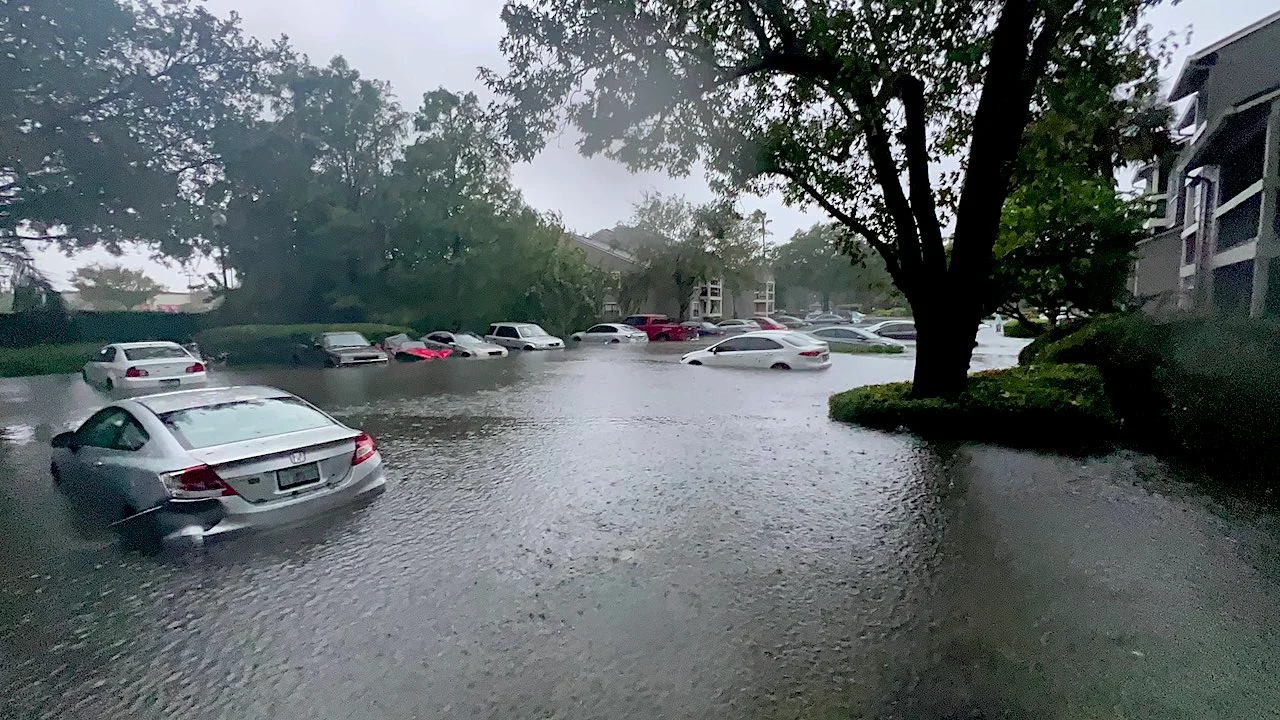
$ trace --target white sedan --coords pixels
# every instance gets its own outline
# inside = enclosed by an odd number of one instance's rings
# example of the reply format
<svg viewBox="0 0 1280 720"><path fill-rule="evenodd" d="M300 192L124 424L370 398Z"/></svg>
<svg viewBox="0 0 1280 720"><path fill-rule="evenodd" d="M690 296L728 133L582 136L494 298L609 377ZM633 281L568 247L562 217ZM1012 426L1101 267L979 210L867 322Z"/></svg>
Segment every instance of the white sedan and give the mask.
<svg viewBox="0 0 1280 720"><path fill-rule="evenodd" d="M205 383L207 378L205 365L180 345L170 342L135 342L111 344L103 348L98 355L83 367L82 376L86 383L109 390L120 388L156 387L188 387Z"/></svg>
<svg viewBox="0 0 1280 720"><path fill-rule="evenodd" d="M754 331L728 338L706 348L688 353L681 358L683 364L749 368L768 368L781 370L802 369L821 370L831 366L829 345L811 336L792 331Z"/></svg>
<svg viewBox="0 0 1280 720"><path fill-rule="evenodd" d="M610 344L627 343L639 343L648 342L648 335L644 332L626 324L608 323L604 323L593 326L585 331L575 333L570 336L573 341L584 343Z"/></svg>

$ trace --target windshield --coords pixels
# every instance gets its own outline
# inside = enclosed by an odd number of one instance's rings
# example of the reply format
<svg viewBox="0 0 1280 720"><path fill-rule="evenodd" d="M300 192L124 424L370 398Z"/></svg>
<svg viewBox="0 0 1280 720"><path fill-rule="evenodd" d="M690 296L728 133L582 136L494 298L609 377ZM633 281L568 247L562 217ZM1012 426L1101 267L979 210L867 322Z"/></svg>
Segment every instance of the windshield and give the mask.
<svg viewBox="0 0 1280 720"><path fill-rule="evenodd" d="M544 337L550 335L544 329L537 325L531 324L518 326L518 329L520 336L525 338Z"/></svg>
<svg viewBox="0 0 1280 720"><path fill-rule="evenodd" d="M335 333L324 336L323 341L324 346L329 348L352 347L368 347L371 343L359 333L351 332L345 333Z"/></svg>
<svg viewBox="0 0 1280 720"><path fill-rule="evenodd" d="M135 347L122 349L126 358L131 361L162 359L191 359L190 354L184 349L175 345L160 345L156 346Z"/></svg>
<svg viewBox="0 0 1280 720"><path fill-rule="evenodd" d="M487 343L477 336L471 333L459 333L454 335L455 343L465 347L475 347L487 344Z"/></svg>
<svg viewBox="0 0 1280 720"><path fill-rule="evenodd" d="M186 449L196 449L251 440L332 425L329 418L297 398L269 398L257 400L232 402L163 413L157 416Z"/></svg>

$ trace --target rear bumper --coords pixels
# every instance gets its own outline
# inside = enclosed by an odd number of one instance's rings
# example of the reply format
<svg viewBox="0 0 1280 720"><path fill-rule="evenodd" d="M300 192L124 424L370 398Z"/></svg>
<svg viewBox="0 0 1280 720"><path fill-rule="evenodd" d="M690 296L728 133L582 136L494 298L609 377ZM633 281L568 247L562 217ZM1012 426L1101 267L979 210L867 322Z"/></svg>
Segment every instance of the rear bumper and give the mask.
<svg viewBox="0 0 1280 720"><path fill-rule="evenodd" d="M120 377L114 381L115 385L120 388L177 387L188 387L205 384L207 380L207 374L203 372L166 377L155 377L151 376L134 378L126 377Z"/></svg>
<svg viewBox="0 0 1280 720"><path fill-rule="evenodd" d="M379 364L384 364L390 361L388 357L384 356L379 358L363 359L343 358L340 360L335 360L336 364L341 367L345 367L358 365Z"/></svg>
<svg viewBox="0 0 1280 720"><path fill-rule="evenodd" d="M252 503L238 496L198 501L171 501L153 514L159 535L166 544L201 544L204 540L254 530L295 524L365 499L371 499L384 492L386 481L381 456L356 467L346 480L330 489L318 490L292 500L264 505Z"/></svg>

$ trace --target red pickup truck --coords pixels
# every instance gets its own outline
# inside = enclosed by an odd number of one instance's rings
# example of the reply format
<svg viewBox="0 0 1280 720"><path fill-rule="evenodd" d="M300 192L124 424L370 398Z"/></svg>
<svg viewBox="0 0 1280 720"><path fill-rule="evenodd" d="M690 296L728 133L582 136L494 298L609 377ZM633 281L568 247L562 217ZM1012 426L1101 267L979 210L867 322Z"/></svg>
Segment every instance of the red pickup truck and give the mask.
<svg viewBox="0 0 1280 720"><path fill-rule="evenodd" d="M651 341L681 341L696 337L697 331L688 329L664 315L650 314L629 315L623 322L645 332Z"/></svg>

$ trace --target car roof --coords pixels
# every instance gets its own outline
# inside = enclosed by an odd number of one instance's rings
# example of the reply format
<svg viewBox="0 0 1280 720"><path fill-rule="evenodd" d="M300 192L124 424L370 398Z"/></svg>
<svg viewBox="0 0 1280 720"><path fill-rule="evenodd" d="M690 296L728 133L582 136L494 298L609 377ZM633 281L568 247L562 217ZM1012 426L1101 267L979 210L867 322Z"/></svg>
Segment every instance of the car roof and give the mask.
<svg viewBox="0 0 1280 720"><path fill-rule="evenodd" d="M291 393L269 386L235 386L173 391L143 396L129 399L157 414L223 403L247 401L273 398L288 398L295 397Z"/></svg>
<svg viewBox="0 0 1280 720"><path fill-rule="evenodd" d="M169 347L173 346L182 347L180 344L172 341L143 341L139 342L135 342L113 343L112 346L123 349L132 349L148 347Z"/></svg>

